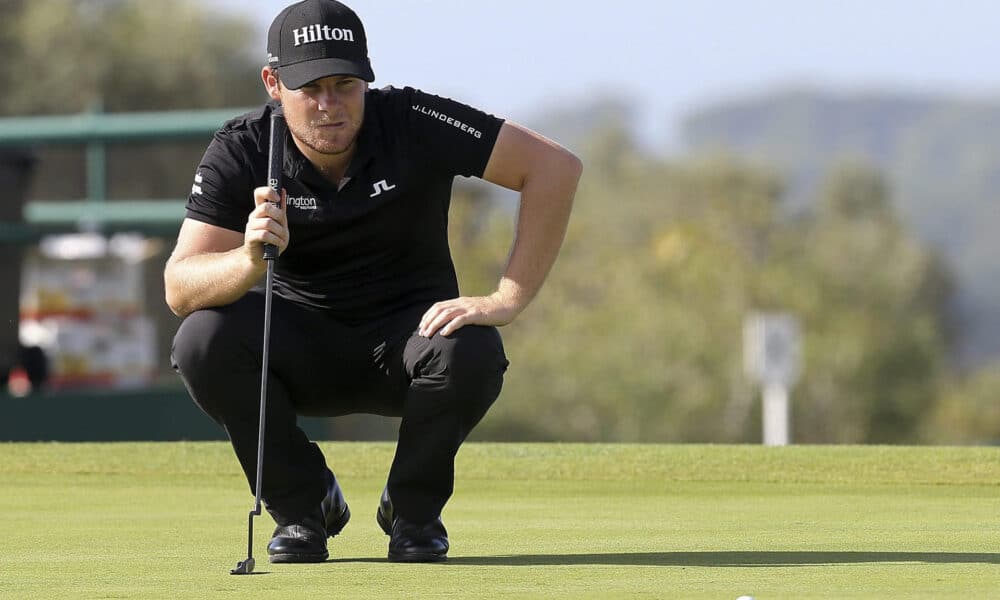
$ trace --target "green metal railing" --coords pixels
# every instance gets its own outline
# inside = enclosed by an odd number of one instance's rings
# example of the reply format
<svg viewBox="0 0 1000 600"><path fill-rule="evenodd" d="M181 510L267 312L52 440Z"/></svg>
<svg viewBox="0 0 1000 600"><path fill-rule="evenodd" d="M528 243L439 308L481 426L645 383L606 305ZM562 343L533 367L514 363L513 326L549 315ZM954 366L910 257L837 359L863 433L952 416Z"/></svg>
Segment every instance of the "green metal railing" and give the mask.
<svg viewBox="0 0 1000 600"><path fill-rule="evenodd" d="M107 145L113 143L201 138L212 134L226 121L249 110L245 108L106 114L97 112L74 115L0 118L0 148L64 145L83 145L86 149L86 197L78 200L35 202L26 204L23 211L23 223L0 223L0 241L27 242L47 233L85 229L90 230L138 229L150 233L174 233L184 214L184 199L150 199L107 202Z"/></svg>

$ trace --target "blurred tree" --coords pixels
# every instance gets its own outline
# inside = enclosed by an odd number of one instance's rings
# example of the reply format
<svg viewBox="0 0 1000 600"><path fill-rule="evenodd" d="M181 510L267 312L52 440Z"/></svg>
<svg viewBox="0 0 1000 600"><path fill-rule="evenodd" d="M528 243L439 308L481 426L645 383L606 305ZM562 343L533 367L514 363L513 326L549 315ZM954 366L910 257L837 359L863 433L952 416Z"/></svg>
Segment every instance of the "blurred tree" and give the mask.
<svg viewBox="0 0 1000 600"><path fill-rule="evenodd" d="M669 164L646 157L622 130L599 130L583 147L586 168L564 250L539 298L504 334L512 364L502 397L477 435L496 438L628 441L751 441L760 440L759 393L742 373L742 323L751 310L781 310L796 313L804 324L806 367L802 382L793 390L794 435L798 442L911 442L920 440L920 424L937 391L947 339L942 327L942 302L950 292L936 257L914 241L893 215L887 186L877 172L855 165L831 173L818 214L791 218L779 208L784 186L772 172L720 158ZM486 269L498 274L513 216L507 213L473 243L488 251L464 250L460 254L495 257ZM482 266L477 260L460 260L461 279Z"/></svg>
<svg viewBox="0 0 1000 600"><path fill-rule="evenodd" d="M882 175L873 169L859 163L846 163L839 166L827 183L819 202L821 216L828 220L847 220L857 222L869 220L875 223L885 225L893 221L894 217L886 183Z"/></svg>
<svg viewBox="0 0 1000 600"><path fill-rule="evenodd" d="M264 46L249 20L211 12L191 0L164 3L127 0L35 0L13 3L2 24L2 47L6 60L0 62L0 76L14 83L0 99L0 115L72 114L94 110L111 112L251 106L266 99L259 76ZM112 144L108 153L109 193L112 199L184 197L192 172L209 140L149 144ZM83 149L78 147L39 147L38 175L29 195L32 200L81 198L84 191Z"/></svg>
<svg viewBox="0 0 1000 600"><path fill-rule="evenodd" d="M808 286L807 294L786 292L805 321L808 374L796 392L806 401L796 405L797 432L812 441L849 442L919 442L920 423L938 392L948 349L947 307L952 288L950 278L936 255L920 245L893 215L887 187L879 172L854 164L835 169L824 187L818 216L806 222L788 241L787 251L771 270L789 270L779 276L779 285ZM772 285L765 273L764 286Z"/></svg>
<svg viewBox="0 0 1000 600"><path fill-rule="evenodd" d="M940 252L957 284L952 306L952 324L962 326L951 348L951 360L966 367L995 362L1000 355L1000 288L1000 238L995 234L1000 224L996 190L1000 187L1000 144L995 125L1000 119L1000 104L995 99L919 93L867 92L844 94L822 89L792 88L741 98L731 98L695 111L682 124L682 136L690 149L699 151L723 149L738 156L767 163L779 169L788 186L786 205L795 210L815 209L815 193L828 166L846 158L855 158L877 166L891 182L897 214L920 238Z"/></svg>
<svg viewBox="0 0 1000 600"><path fill-rule="evenodd" d="M263 99L258 73L263 61L263 40L258 40L250 20L217 14L192 1L144 2L129 0L36 0L9 2L0 31L5 60L0 63L0 76L12 83L0 99L0 115L65 114L91 110L122 111L241 106Z"/></svg>
<svg viewBox="0 0 1000 600"><path fill-rule="evenodd" d="M972 443L997 445L1000 440L1000 364L991 364L950 383L940 397L929 417L924 424L924 437L927 441L938 444Z"/></svg>

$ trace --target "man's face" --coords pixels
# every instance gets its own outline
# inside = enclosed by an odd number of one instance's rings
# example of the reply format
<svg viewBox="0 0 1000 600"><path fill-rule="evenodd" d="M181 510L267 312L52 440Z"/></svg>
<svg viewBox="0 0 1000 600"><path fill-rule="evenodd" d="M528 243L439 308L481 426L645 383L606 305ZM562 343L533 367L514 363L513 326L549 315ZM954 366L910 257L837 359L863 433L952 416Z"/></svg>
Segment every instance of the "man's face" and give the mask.
<svg viewBox="0 0 1000 600"><path fill-rule="evenodd" d="M275 88L268 87L272 97L281 101L288 128L299 141L315 152L325 155L337 155L351 150L362 125L364 110L364 102L367 83L357 77L343 76L330 76L313 81L296 90L292 90L279 83Z"/></svg>

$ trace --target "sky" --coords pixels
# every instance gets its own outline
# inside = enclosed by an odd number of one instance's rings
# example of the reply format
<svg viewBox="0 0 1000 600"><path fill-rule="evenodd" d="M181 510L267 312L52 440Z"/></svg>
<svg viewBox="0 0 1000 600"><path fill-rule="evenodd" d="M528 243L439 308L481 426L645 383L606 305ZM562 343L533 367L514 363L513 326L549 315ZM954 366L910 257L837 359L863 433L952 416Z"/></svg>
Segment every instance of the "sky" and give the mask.
<svg viewBox="0 0 1000 600"><path fill-rule="evenodd" d="M377 85L408 85L460 100L506 118L529 123L541 113L577 108L597 98L623 98L635 111L638 138L652 149L669 150L678 144L678 123L688 113L721 101L802 85L847 94L877 91L934 93L976 98L1000 98L1000 70L995 57L1000 56L1000 2L981 0L611 0L346 0L365 22ZM251 19L259 28L263 57L267 25L287 3L283 0L206 0L214 9Z"/></svg>

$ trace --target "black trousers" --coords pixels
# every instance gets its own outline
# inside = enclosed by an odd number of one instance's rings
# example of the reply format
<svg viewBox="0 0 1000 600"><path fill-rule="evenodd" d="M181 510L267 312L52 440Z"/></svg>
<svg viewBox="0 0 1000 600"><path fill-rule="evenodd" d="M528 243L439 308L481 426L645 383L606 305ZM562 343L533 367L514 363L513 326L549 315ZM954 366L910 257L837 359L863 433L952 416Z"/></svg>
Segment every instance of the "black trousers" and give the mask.
<svg viewBox="0 0 1000 600"><path fill-rule="evenodd" d="M350 327L323 314L273 295L262 495L269 509L284 514L303 514L316 508L326 493L327 462L319 449L297 425L297 415L330 416L363 413L402 417L397 446L386 484L397 514L415 523L437 518L453 491L454 459L461 444L497 398L507 364L499 332L494 327L464 326L449 336L422 337L415 332L427 306L416 306L384 319ZM253 291L231 305L195 311L183 321L173 341L172 362L196 404L225 429L253 492L255 485L263 332L264 296Z"/></svg>

